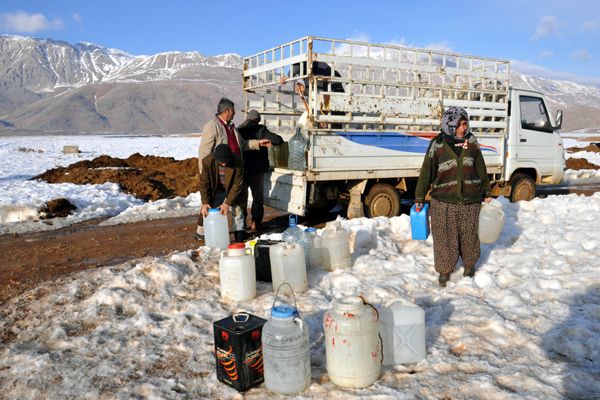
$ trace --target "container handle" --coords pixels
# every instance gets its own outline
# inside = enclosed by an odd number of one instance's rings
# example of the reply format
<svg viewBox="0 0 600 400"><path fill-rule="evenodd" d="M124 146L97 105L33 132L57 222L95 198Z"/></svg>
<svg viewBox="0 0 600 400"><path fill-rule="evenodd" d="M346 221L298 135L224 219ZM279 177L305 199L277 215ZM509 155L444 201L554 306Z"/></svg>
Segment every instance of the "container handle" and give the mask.
<svg viewBox="0 0 600 400"><path fill-rule="evenodd" d="M385 307L389 307L391 305L396 303L400 303L404 305L410 305L414 306L415 304L403 298L398 298L394 299L391 299L387 301L384 305Z"/></svg>
<svg viewBox="0 0 600 400"><path fill-rule="evenodd" d="M304 323L302 319L299 317L294 317L293 320L298 324L301 331L302 331L304 327Z"/></svg>
<svg viewBox="0 0 600 400"><path fill-rule="evenodd" d="M291 285L287 282L282 282L277 289L273 303L272 308L275 307L275 304L277 300L281 287L285 285L289 286L290 290L291 290L294 302L294 306L298 314L299 317L300 315L296 301L295 294Z"/></svg>
<svg viewBox="0 0 600 400"><path fill-rule="evenodd" d="M377 317L377 321L381 320L379 319L379 313L375 306L370 303L368 303L364 297L365 296L360 295L358 296L362 301L364 305L366 305L370 306L375 312ZM378 335L380 340L381 352L381 359L380 364L383 364L384 356L383 351L383 340L380 332L378 330Z"/></svg>
<svg viewBox="0 0 600 400"><path fill-rule="evenodd" d="M220 258L222 259L227 251L228 250L221 250L221 253Z"/></svg>
<svg viewBox="0 0 600 400"><path fill-rule="evenodd" d="M237 313L232 316L233 321L236 322L247 322L249 319L250 315L248 313L242 312L244 313ZM238 319L239 318L241 319Z"/></svg>

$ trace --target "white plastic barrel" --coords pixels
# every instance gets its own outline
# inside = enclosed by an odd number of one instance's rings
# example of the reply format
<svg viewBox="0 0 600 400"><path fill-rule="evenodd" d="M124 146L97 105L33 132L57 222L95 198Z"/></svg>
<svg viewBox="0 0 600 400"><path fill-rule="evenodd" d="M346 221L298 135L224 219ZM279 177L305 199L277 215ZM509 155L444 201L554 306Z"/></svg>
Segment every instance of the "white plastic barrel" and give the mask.
<svg viewBox="0 0 600 400"><path fill-rule="evenodd" d="M308 254L309 258L308 262L308 266L313 268L322 265L322 244L321 237L317 235L315 228L310 227L305 230L308 246Z"/></svg>
<svg viewBox="0 0 600 400"><path fill-rule="evenodd" d="M211 208L209 211L203 222L205 238L205 245L209 247L218 248L223 250L226 249L230 242L229 239L229 233L227 216L220 213L220 208Z"/></svg>
<svg viewBox="0 0 600 400"><path fill-rule="evenodd" d="M341 226L340 222L336 221L327 222L326 227L321 234L322 256L322 263L323 269L330 271L340 268L350 268L352 264L350 249L349 238L348 234Z"/></svg>
<svg viewBox="0 0 600 400"><path fill-rule="evenodd" d="M308 327L301 318L297 306L285 305L274 306L278 296L276 295L270 318L263 328L262 335L265 386L272 392L284 395L296 394L305 390L310 384L311 373L310 360L309 334Z"/></svg>
<svg viewBox="0 0 600 400"><path fill-rule="evenodd" d="M381 319L380 332L383 343L383 365L407 364L416 363L426 358L425 314L423 309L417 305L413 304L401 299L396 299L385 304L380 311L380 321Z"/></svg>
<svg viewBox="0 0 600 400"><path fill-rule="evenodd" d="M283 242L270 247L269 254L271 265L271 270L273 289L275 292L281 284L285 282L289 283L295 293L300 293L307 290L307 279L306 266L303 246L298 243ZM289 293L288 289L284 288L282 293Z"/></svg>
<svg viewBox="0 0 600 400"><path fill-rule="evenodd" d="M378 332L379 328L378 314L375 308L364 303L361 297L355 296L349 296L340 299L335 304L334 309L325 313L323 325L325 334L327 369L330 380L335 384L342 387L357 388L367 387L375 382L380 375L382 358L382 347Z"/></svg>
<svg viewBox="0 0 600 400"><path fill-rule="evenodd" d="M479 238L481 243L492 243L496 242L500 235L505 221L505 214L502 208L502 203L496 199L492 199L488 204L484 202L480 209L479 220Z"/></svg>
<svg viewBox="0 0 600 400"><path fill-rule="evenodd" d="M256 295L256 275L254 258L251 253L251 249L245 247L244 243L236 243L228 246L228 249L221 252L221 257L219 261L220 281L221 297L235 301L243 301L253 299Z"/></svg>

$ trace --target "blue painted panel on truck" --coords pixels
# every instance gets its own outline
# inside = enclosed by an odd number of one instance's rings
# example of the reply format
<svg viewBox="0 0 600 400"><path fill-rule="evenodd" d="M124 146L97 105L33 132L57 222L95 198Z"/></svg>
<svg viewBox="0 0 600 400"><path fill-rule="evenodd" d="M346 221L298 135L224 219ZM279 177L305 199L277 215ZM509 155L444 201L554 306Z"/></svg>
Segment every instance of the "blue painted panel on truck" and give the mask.
<svg viewBox="0 0 600 400"><path fill-rule="evenodd" d="M417 133L381 132L335 132L336 135L343 137L357 144L368 146L372 146L389 150L412 153L419 153L424 154L429 146L430 140L436 135ZM498 147L480 144L482 152L498 153Z"/></svg>

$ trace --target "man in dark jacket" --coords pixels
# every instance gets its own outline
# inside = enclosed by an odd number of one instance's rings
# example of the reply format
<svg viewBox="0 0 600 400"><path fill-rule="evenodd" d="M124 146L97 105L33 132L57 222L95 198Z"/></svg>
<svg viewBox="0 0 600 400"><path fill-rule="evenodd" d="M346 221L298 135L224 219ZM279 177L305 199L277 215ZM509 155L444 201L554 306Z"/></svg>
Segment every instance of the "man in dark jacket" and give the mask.
<svg viewBox="0 0 600 400"><path fill-rule="evenodd" d="M247 185L251 189L253 201L251 209L252 223L250 229L254 231L259 228L263 218L264 212L264 199L263 195L264 185L263 181L264 173L270 170L267 147L262 147L258 150L249 150L243 152L244 166L244 178ZM261 140L265 139L270 140L271 145L280 145L283 141L282 137L269 131L265 125L260 124L261 115L257 110L250 110L245 121L238 127L238 132L243 139L247 141L254 140ZM244 208L245 214L247 213L245 206Z"/></svg>
<svg viewBox="0 0 600 400"><path fill-rule="evenodd" d="M244 214L242 208L246 188L243 177L243 163L241 159L235 155L227 144L220 144L215 147L215 151L201 160L202 172L200 176L200 192L202 205L200 213L202 217L206 217L210 208L219 208L221 213L225 215L231 210L233 222L235 240L239 242L245 240L245 231Z"/></svg>

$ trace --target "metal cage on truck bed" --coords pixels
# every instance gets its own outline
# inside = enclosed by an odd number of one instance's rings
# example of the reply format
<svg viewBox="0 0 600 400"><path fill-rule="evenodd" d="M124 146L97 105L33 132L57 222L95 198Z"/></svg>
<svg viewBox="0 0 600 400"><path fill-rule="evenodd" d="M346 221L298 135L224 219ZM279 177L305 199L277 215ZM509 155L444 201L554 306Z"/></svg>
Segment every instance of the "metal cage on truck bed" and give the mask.
<svg viewBox="0 0 600 400"><path fill-rule="evenodd" d="M303 104L293 90L293 81L302 80L306 83L306 92L309 108L310 134L334 131L349 132L416 132L427 133L439 131L439 121L444 109L450 106L458 106L467 109L471 120L471 128L474 133L504 133L507 126L509 80L509 61L439 51L308 36L243 58L243 85L246 109L256 109L263 115L266 125L272 130L284 135L293 133L298 118L304 110ZM280 84L282 77L286 78L287 84Z"/></svg>

